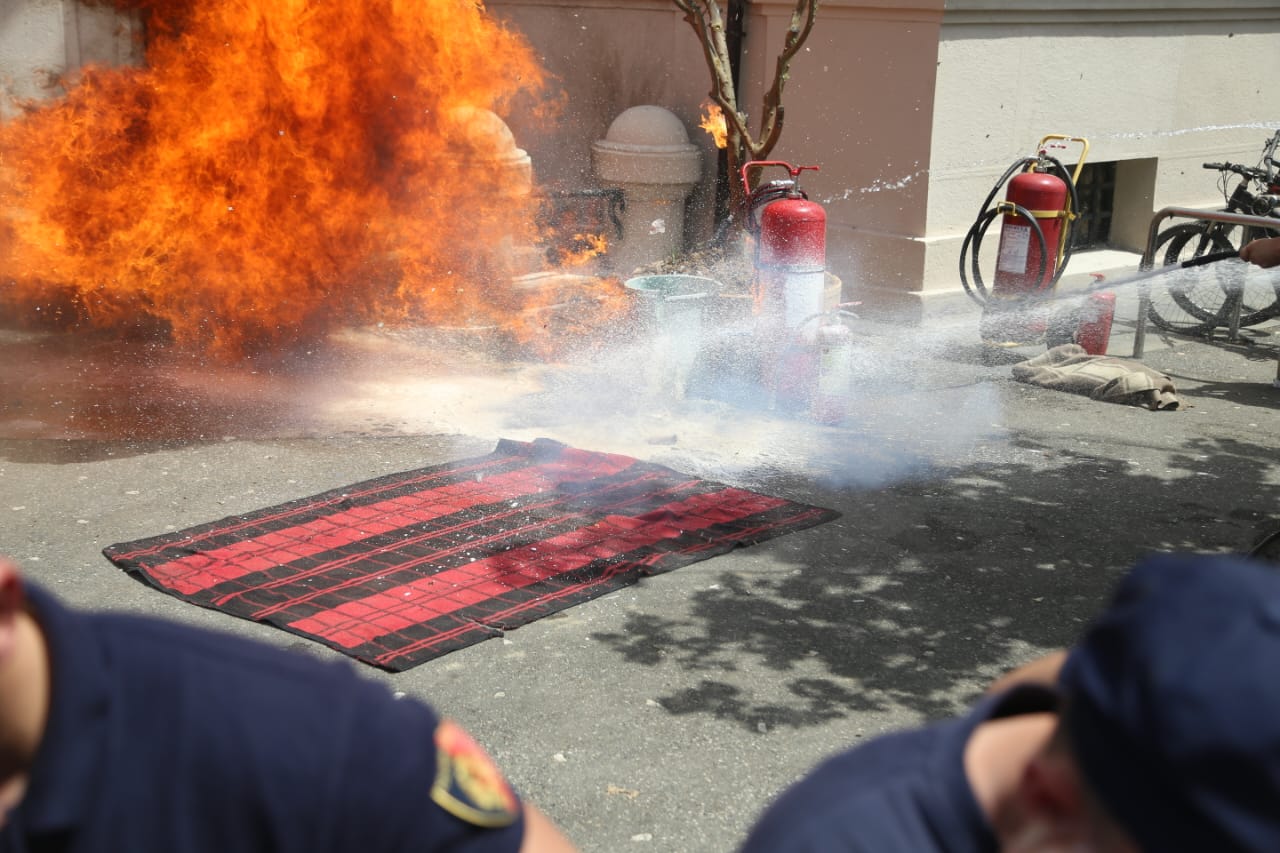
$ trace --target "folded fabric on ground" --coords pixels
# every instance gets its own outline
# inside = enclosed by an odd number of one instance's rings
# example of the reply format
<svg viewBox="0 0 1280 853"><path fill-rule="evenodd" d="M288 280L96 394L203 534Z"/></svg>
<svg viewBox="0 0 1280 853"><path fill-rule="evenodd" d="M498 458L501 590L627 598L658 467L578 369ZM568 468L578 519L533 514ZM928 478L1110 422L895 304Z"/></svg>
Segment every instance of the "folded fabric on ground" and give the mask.
<svg viewBox="0 0 1280 853"><path fill-rule="evenodd" d="M620 455L579 450L541 438L531 443L503 440L486 456L391 475L181 531L108 547L103 552L109 560L161 590L195 604L272 625L322 643L380 668L400 671L656 574L834 519L839 513L702 479Z"/></svg>
<svg viewBox="0 0 1280 853"><path fill-rule="evenodd" d="M1135 360L1099 355L1090 355L1078 344L1064 344L1050 349L1035 358L1013 365L1013 377L1019 381L1043 387L1082 395L1101 401L1138 406L1154 410L1176 410L1180 404L1171 378Z"/></svg>

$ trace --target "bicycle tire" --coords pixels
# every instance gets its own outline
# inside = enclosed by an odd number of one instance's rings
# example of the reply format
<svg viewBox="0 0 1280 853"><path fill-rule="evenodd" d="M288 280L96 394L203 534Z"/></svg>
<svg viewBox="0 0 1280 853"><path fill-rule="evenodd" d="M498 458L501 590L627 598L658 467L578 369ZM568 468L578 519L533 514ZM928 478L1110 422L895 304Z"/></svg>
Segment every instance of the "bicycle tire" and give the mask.
<svg viewBox="0 0 1280 853"><path fill-rule="evenodd" d="M1228 293L1216 280L1208 281L1202 276L1151 287L1147 314L1152 323L1163 330L1190 336L1208 335L1214 328L1225 324ZM1227 251L1236 248L1218 230L1207 229L1203 224L1185 223L1167 229L1158 235L1154 256L1161 259L1165 265L1174 264L1214 251ZM1188 257L1182 257L1189 245L1192 252Z"/></svg>
<svg viewBox="0 0 1280 853"><path fill-rule="evenodd" d="M1270 285L1260 282L1251 284L1246 277L1244 285L1244 303L1241 310L1240 327L1252 326L1273 318L1280 316L1280 280L1273 277ZM1277 236L1280 231L1250 227L1245 234L1244 243L1260 238Z"/></svg>
<svg viewBox="0 0 1280 853"><path fill-rule="evenodd" d="M1212 311L1217 307L1219 317L1217 325L1226 327L1229 323L1234 299L1241 299L1239 327L1253 326L1280 315L1280 282L1273 278L1270 282L1251 280L1245 268L1226 266L1218 269L1217 274L1194 285L1186 285L1170 294L1184 311L1207 322ZM1213 251L1237 251L1229 236L1237 231L1234 226L1206 230L1205 225L1188 223L1169 229L1158 238L1158 246L1168 234L1163 260L1166 264L1183 262ZM1242 233L1245 241L1276 233L1252 228ZM1222 290L1221 294L1215 293L1215 285Z"/></svg>

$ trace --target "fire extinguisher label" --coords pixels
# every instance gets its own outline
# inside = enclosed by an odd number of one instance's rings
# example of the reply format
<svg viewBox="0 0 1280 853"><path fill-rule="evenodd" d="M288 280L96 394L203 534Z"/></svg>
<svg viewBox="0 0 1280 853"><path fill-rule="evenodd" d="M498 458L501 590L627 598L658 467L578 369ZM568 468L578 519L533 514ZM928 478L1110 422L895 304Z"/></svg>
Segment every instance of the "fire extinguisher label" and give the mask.
<svg viewBox="0 0 1280 853"><path fill-rule="evenodd" d="M784 273L784 321L787 329L795 329L814 319L822 310L825 272L795 273Z"/></svg>
<svg viewBox="0 0 1280 853"><path fill-rule="evenodd" d="M847 342L823 343L820 352L818 379L818 393L823 396L842 397L848 393L851 384L850 365L852 350Z"/></svg>
<svg viewBox="0 0 1280 853"><path fill-rule="evenodd" d="M1006 223L1003 226L997 261L997 271L1018 274L1024 274L1027 270L1029 250L1031 239L1031 230L1030 226L1013 225Z"/></svg>

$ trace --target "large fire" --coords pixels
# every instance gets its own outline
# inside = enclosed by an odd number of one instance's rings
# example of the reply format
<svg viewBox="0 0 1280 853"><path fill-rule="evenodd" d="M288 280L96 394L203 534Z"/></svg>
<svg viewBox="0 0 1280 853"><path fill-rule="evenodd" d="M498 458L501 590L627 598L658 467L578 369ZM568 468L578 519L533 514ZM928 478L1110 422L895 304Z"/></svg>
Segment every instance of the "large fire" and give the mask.
<svg viewBox="0 0 1280 853"><path fill-rule="evenodd" d="M517 250L537 239L536 196L493 160L506 127L493 116L543 101L548 81L528 44L470 0L108 0L146 16L147 38L145 68L86 68L66 84L63 98L26 105L22 116L0 127L0 303L15 316L59 314L64 322L112 328L157 326L178 343L225 355L323 332L338 322L407 320L426 323L512 325L529 296L507 284L519 272Z"/></svg>

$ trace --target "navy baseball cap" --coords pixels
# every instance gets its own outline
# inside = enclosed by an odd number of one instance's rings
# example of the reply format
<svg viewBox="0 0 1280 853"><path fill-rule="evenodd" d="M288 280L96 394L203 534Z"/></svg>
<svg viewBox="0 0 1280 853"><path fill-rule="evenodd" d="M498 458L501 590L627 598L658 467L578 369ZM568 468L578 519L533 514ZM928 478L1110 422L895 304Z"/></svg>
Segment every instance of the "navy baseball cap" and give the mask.
<svg viewBox="0 0 1280 853"><path fill-rule="evenodd" d="M1113 601L1067 658L1059 678L1067 734L1087 782L1109 812L1145 850L1280 851L1280 575L1274 567L1234 557L1168 555L1143 560L1120 583Z"/></svg>

